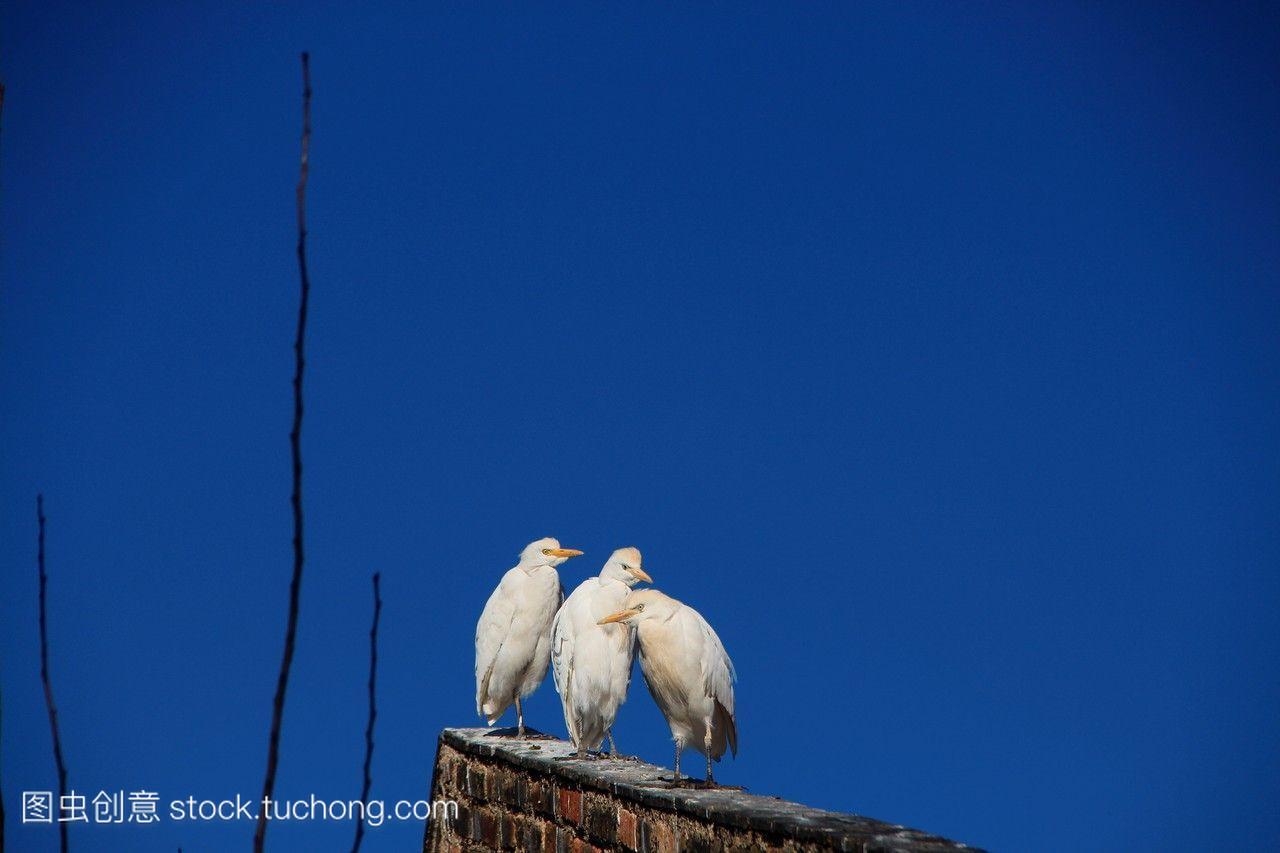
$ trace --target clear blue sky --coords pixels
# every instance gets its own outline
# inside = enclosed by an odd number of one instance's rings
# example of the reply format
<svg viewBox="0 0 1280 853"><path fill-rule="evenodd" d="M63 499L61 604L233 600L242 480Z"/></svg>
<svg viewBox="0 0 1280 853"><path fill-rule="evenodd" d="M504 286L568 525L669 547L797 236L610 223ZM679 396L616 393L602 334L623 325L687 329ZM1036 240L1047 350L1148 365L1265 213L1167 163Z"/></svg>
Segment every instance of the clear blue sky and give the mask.
<svg viewBox="0 0 1280 853"><path fill-rule="evenodd" d="M259 793L289 578L289 385L297 282L293 249L302 49L313 51L312 316L305 439L308 560L278 794L356 797L362 751L371 571L382 571L385 592L374 796L425 797L438 729L474 723L471 632L487 594L527 541L548 534L588 552L561 572L571 588L620 545L637 544L659 587L703 611L738 664L741 753L717 775L756 791L910 824L1002 850L1140 849L1195 849L1225 833L1243 850L1278 846L1280 534L1280 157L1280 18L1273 4L754 4L697 8L258 4L16 4L0 13L0 74L8 88L0 140L0 471L0 679L5 713L0 769L15 850L52 849L55 831L16 826L19 790L55 787L37 665L34 493L47 494L52 666L72 787L218 798ZM79 849L210 850L247 846L253 828L165 823L147 828L72 828ZM616 729L622 749L667 764L670 736L638 678ZM276 849L346 845L350 825L274 826ZM550 683L528 705L531 724L564 734ZM411 849L420 825L372 829L368 850Z"/></svg>

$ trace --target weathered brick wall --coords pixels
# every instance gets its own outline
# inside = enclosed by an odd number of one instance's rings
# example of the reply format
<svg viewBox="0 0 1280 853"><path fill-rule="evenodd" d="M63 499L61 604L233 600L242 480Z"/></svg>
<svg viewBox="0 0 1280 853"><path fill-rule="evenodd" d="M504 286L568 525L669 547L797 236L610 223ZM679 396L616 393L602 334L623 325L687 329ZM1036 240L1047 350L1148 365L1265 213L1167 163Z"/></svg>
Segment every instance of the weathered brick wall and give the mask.
<svg viewBox="0 0 1280 853"><path fill-rule="evenodd" d="M464 851L515 850L573 853L600 850L667 853L774 850L785 851L834 850L857 851L951 851L972 849L933 835L857 816L823 811L776 799L728 789L671 788L671 770L632 760L577 760L568 743L550 738L522 741L496 736L484 729L445 729L440 738L431 791L432 800L454 800L458 805L457 817L428 822L423 850L460 853Z"/></svg>

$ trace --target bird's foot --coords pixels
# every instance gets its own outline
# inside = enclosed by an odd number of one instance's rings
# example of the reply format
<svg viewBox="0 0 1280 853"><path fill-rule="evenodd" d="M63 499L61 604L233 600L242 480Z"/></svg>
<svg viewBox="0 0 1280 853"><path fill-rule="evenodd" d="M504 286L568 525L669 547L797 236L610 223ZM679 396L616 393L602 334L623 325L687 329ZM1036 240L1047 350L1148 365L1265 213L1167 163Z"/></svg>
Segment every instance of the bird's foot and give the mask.
<svg viewBox="0 0 1280 853"><path fill-rule="evenodd" d="M507 738L525 740L533 740L550 739L553 737L531 728L526 728L522 730L517 727L506 727L488 731L486 737Z"/></svg>

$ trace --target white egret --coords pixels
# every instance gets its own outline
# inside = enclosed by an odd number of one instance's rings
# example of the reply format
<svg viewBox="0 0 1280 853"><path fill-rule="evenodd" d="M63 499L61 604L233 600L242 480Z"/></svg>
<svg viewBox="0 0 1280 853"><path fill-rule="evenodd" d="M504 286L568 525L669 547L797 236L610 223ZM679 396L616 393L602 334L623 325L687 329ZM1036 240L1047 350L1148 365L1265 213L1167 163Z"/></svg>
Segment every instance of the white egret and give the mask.
<svg viewBox="0 0 1280 853"><path fill-rule="evenodd" d="M555 568L569 558L580 555L580 550L563 548L556 539L548 537L530 543L523 551L516 566L507 571L488 600L477 624L475 637L476 657L475 667L477 711L491 727L515 701L519 737L525 737L521 699L532 693L544 679L550 662L550 628L564 594Z"/></svg>
<svg viewBox="0 0 1280 853"><path fill-rule="evenodd" d="M651 583L653 579L641 568L642 558L638 549L626 546L613 553L598 576L585 579L563 603L552 626L552 663L555 686L560 695L569 736L580 756L599 747L605 736L609 736L611 754L617 754L610 729L628 690L635 645L635 631L630 626L619 624L598 624L600 620L622 608L633 586L641 581Z"/></svg>
<svg viewBox="0 0 1280 853"><path fill-rule="evenodd" d="M707 757L707 786L713 785L712 760L718 761L728 747L736 757L737 740L733 683L736 679L734 667L717 634L697 611L655 589L630 592L623 609L599 620L599 624L623 623L636 626L642 672L651 694L666 718L675 741L675 783L679 784L679 760L684 745L691 745Z"/></svg>

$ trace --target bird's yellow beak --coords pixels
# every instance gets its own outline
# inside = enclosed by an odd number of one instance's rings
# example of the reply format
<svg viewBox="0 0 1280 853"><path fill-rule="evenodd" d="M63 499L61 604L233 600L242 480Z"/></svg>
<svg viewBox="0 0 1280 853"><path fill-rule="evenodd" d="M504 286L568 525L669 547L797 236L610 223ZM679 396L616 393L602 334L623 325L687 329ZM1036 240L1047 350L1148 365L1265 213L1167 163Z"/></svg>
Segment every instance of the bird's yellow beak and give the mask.
<svg viewBox="0 0 1280 853"><path fill-rule="evenodd" d="M629 568L630 573L640 581L652 584L653 582L652 578L642 569L638 567Z"/></svg>
<svg viewBox="0 0 1280 853"><path fill-rule="evenodd" d="M564 558L569 558L582 555L584 552L578 549L564 548L547 549L548 555Z"/></svg>
<svg viewBox="0 0 1280 853"><path fill-rule="evenodd" d="M627 609L607 616L597 622L598 625L602 625L620 622L637 615L640 611L633 609Z"/></svg>

